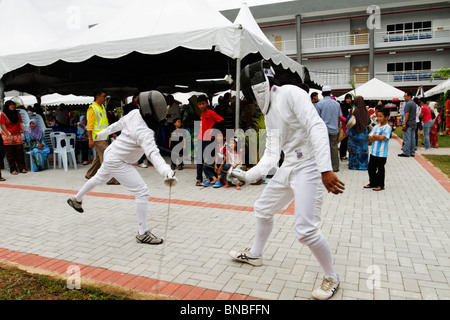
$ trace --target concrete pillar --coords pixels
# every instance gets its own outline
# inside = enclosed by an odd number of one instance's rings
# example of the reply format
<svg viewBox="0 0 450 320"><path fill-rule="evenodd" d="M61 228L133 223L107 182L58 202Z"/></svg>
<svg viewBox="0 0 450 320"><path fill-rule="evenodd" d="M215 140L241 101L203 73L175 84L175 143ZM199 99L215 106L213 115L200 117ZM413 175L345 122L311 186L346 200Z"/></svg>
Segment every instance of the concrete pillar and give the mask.
<svg viewBox="0 0 450 320"><path fill-rule="evenodd" d="M296 34L297 52L297 62L300 64L302 64L302 45L301 26L301 16L302 15L298 14L296 16Z"/></svg>
<svg viewBox="0 0 450 320"><path fill-rule="evenodd" d="M374 77L374 44L375 40L374 35L374 28L370 28L369 31L369 80L373 79Z"/></svg>

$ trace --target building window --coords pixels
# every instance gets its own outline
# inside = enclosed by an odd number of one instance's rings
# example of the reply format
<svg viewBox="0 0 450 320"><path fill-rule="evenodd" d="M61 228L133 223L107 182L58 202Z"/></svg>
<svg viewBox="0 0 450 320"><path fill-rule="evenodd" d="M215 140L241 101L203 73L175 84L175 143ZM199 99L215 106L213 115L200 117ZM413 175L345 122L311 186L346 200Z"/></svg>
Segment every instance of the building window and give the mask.
<svg viewBox="0 0 450 320"><path fill-rule="evenodd" d="M391 75L389 79L393 79L395 82L400 81L416 81L429 80L432 74L431 71L431 61L416 61L412 62L405 62L387 63L387 72Z"/></svg>
<svg viewBox="0 0 450 320"><path fill-rule="evenodd" d="M412 62L404 62L388 63L387 66L387 72L399 72L408 71L406 72L415 71L424 71L431 70L431 61L416 61Z"/></svg>
<svg viewBox="0 0 450 320"><path fill-rule="evenodd" d="M386 26L386 35L384 38L384 42L399 41L415 40L424 39L428 39L432 38L432 21L419 21L417 22L402 23L396 24L391 24Z"/></svg>

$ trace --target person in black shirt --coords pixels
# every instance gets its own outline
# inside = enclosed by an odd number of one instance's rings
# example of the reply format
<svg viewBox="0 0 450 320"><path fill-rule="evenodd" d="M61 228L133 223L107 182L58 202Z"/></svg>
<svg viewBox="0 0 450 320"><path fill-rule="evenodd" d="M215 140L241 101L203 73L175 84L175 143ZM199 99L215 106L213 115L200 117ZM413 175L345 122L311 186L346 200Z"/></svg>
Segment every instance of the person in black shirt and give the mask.
<svg viewBox="0 0 450 320"><path fill-rule="evenodd" d="M137 103L139 96L139 92L135 92L133 96L131 102L123 107L123 116L124 116L130 112L130 111L134 109L138 109L138 101Z"/></svg>
<svg viewBox="0 0 450 320"><path fill-rule="evenodd" d="M346 119L349 113L349 112L352 108L352 95L350 94L346 94L345 97L344 101L341 103L341 107L342 113ZM348 137L346 134L345 137L340 143L339 152L340 150L340 161L344 161L348 160L347 154L348 146Z"/></svg>

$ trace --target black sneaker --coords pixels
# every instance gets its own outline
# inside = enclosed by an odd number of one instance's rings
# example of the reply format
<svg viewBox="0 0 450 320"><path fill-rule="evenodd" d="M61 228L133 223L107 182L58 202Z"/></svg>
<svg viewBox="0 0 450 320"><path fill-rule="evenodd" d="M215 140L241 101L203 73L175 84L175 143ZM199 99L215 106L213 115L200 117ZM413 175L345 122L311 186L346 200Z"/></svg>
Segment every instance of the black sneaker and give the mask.
<svg viewBox="0 0 450 320"><path fill-rule="evenodd" d="M82 202L78 202L75 198L74 196L73 198L71 198L67 199L67 203L78 212L83 213L84 211L82 207Z"/></svg>
<svg viewBox="0 0 450 320"><path fill-rule="evenodd" d="M400 157L409 157L409 155L406 155L402 153L397 155Z"/></svg>

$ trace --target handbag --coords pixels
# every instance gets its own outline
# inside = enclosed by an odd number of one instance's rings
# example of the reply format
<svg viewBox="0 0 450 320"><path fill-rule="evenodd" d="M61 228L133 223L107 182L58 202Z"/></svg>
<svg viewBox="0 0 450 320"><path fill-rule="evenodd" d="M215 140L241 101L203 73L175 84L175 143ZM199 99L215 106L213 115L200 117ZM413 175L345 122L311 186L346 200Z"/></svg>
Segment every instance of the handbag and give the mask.
<svg viewBox="0 0 450 320"><path fill-rule="evenodd" d="M356 119L354 115L352 115L347 123L346 127L347 129L351 129L356 123Z"/></svg>

